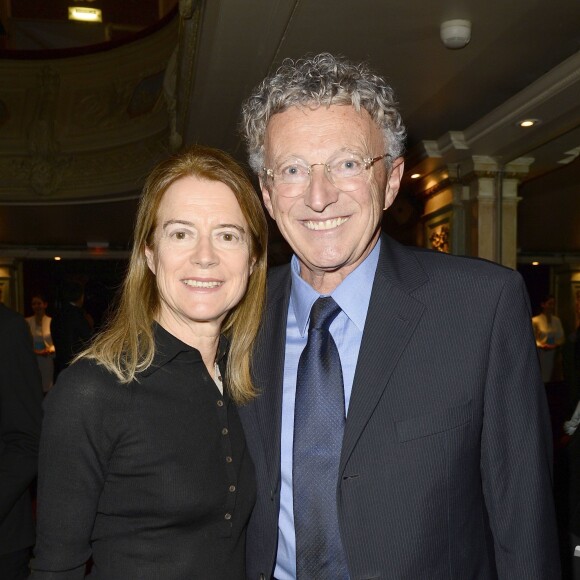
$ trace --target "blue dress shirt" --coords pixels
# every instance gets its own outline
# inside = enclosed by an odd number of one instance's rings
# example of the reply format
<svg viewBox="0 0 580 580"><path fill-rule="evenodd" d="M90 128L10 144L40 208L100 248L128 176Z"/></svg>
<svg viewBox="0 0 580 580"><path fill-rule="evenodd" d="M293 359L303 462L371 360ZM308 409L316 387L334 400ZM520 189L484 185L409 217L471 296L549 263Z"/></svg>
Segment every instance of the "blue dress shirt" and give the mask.
<svg viewBox="0 0 580 580"><path fill-rule="evenodd" d="M296 560L292 481L293 436L294 424L294 408L298 362L307 341L310 310L313 304L321 295L300 277L300 265L295 255L291 262L292 287L288 311L283 388L281 434L281 487L277 560L274 575L278 580L294 580L296 576ZM355 371L380 250L380 239L369 256L352 272L344 279L331 295L342 311L330 326L330 331L338 348L343 374L345 401L345 410L348 411Z"/></svg>

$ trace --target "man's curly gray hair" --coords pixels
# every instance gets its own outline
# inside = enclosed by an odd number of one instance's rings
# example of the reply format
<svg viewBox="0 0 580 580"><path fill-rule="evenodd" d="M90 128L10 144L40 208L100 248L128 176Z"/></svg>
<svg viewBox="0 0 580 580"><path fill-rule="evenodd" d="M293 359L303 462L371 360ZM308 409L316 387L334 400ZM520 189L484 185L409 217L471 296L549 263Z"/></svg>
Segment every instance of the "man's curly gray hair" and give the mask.
<svg viewBox="0 0 580 580"><path fill-rule="evenodd" d="M250 165L258 175L262 172L264 165L264 139L267 125L271 117L293 106L304 107L317 107L321 105L353 105L358 112L363 107L383 132L387 152L392 160L403 153L406 131L395 100L394 92L384 79L378 76L370 70L366 63L354 63L344 58L327 53L322 53L313 57L307 57L295 60L285 59L275 73L262 81L243 105L241 127L247 145Z"/></svg>

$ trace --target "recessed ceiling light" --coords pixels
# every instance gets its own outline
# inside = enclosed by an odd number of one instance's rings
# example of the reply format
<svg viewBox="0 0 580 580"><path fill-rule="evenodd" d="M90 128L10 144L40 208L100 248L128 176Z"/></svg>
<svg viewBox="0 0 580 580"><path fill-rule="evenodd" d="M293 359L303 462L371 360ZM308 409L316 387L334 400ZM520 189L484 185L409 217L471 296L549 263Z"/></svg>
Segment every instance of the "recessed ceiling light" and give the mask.
<svg viewBox="0 0 580 580"><path fill-rule="evenodd" d="M540 120L536 119L524 119L518 123L520 127L524 127L525 128L534 126L538 124Z"/></svg>
<svg viewBox="0 0 580 580"><path fill-rule="evenodd" d="M74 20L88 22L102 22L102 12L100 9L85 7L68 7L68 16L69 20Z"/></svg>
<svg viewBox="0 0 580 580"><path fill-rule="evenodd" d="M540 265L540 262L536 261L533 261L532 264L533 266L537 266Z"/></svg>
<svg viewBox="0 0 580 580"><path fill-rule="evenodd" d="M422 176L421 175L420 173L414 173L410 175L411 179L417 179Z"/></svg>
<svg viewBox="0 0 580 580"><path fill-rule="evenodd" d="M54 259L56 261L60 261L61 259L61 257L59 256L55 256Z"/></svg>

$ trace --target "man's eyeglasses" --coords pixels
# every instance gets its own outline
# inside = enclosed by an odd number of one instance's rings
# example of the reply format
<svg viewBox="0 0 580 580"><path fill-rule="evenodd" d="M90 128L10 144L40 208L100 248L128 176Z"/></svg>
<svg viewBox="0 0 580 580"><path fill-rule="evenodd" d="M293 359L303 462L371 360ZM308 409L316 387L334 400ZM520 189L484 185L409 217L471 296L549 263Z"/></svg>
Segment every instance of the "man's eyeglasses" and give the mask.
<svg viewBox="0 0 580 580"><path fill-rule="evenodd" d="M301 195L307 188L311 180L312 168L318 165L324 166L326 176L333 185L342 191L353 191L359 188L362 184L361 176L379 160L391 157L388 153L372 158L349 152L340 152L324 163L320 162L307 165L304 161L293 158L272 169L263 167L263 174L272 181L273 185L279 189L281 194L290 196Z"/></svg>

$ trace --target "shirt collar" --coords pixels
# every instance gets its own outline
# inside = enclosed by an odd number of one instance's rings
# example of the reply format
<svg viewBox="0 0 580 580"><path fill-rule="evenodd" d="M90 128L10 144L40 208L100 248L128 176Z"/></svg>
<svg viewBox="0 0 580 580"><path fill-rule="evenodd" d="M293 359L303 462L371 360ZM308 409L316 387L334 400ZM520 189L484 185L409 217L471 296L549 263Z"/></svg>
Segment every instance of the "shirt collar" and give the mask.
<svg viewBox="0 0 580 580"><path fill-rule="evenodd" d="M333 298L351 321L355 324L359 331L363 331L379 256L381 242L380 238L371 252L357 268L349 274L331 294ZM291 261L291 275L292 281L290 302L294 312L299 331L302 337L306 334L310 311L313 304L321 295L300 277L300 264L295 254Z"/></svg>
<svg viewBox="0 0 580 580"><path fill-rule="evenodd" d="M174 359L181 353L190 353L192 361L203 361L199 351L183 342L165 329L161 325L154 321L153 328L155 343L155 355L152 363L141 375L148 376L152 374L157 370L170 362ZM222 335L220 339L218 347L217 362L221 363L223 358L226 356L229 344L226 338Z"/></svg>

